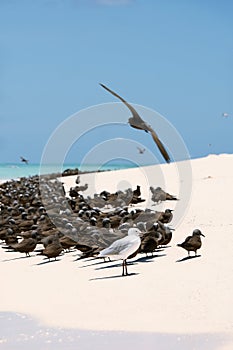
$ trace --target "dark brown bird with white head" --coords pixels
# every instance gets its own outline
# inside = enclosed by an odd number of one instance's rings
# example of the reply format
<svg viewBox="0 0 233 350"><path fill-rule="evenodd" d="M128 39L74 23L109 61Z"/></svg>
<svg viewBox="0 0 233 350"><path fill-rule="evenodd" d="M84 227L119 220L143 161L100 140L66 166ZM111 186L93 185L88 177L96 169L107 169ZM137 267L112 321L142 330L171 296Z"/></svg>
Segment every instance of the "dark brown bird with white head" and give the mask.
<svg viewBox="0 0 233 350"><path fill-rule="evenodd" d="M100 83L101 86L112 94L123 102L128 108L131 112L133 116L129 118L128 121L131 127L138 129L143 130L150 133L153 139L167 163L171 162L170 161L170 158L164 146L155 132L150 125L149 125L142 119L134 108L126 101L120 96L110 89L104 85Z"/></svg>

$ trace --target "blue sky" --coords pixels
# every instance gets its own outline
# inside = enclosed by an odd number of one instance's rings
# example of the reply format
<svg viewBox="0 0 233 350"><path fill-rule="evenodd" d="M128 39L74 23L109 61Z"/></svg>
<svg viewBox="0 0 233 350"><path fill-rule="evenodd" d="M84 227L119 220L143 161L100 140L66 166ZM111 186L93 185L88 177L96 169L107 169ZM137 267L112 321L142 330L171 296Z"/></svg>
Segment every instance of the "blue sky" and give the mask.
<svg viewBox="0 0 233 350"><path fill-rule="evenodd" d="M70 116L83 109L104 103L117 102L115 98L99 86L100 81L117 92L128 101L157 111L171 123L182 136L192 158L201 157L211 153L233 153L232 139L233 123L233 2L229 0L53 0L0 0L0 129L0 162L19 162L19 156L23 155L33 163L39 162L44 148L55 129ZM80 161L81 154L89 153L89 147L115 137L129 138L143 144L162 160L150 136L126 126L117 128L108 126L95 134L91 133L79 146L82 150L79 155L78 149L69 153L68 161ZM113 113L109 118L109 123L117 121ZM230 113L228 118L221 117L223 112ZM125 109L126 120L130 113ZM80 123L85 124L85 118L81 118ZM145 163L149 161L145 152Z"/></svg>

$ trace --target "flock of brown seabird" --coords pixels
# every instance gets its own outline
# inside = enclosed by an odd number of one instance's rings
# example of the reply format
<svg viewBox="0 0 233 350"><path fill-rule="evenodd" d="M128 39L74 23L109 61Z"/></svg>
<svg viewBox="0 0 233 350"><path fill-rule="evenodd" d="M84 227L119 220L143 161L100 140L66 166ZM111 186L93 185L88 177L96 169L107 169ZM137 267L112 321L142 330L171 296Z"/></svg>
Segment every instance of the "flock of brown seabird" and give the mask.
<svg viewBox="0 0 233 350"><path fill-rule="evenodd" d="M129 189L112 193L105 191L85 198L81 193L88 188L88 184L80 186L80 179L79 174L76 179L76 186L70 188L68 197L61 182L48 176L24 178L14 181L9 181L0 185L0 238L4 244L3 248L12 251L25 253L28 258L33 251L50 259L56 259L61 253L65 253L71 249L77 249L81 254L80 258L90 257L99 258L110 257L123 260L123 275L127 275L127 259L134 257L138 253L152 254L159 247L163 247L169 244L172 238L172 229L168 225L172 220L173 216L171 208L162 212L146 209L133 208L134 205L145 201L141 196L140 185L135 190ZM142 119L134 108L120 96L101 83L100 85L105 89L118 98L128 107L132 114L128 121L131 127L150 133L166 162L170 163L170 157L155 131ZM201 235L204 236L199 229L195 229L192 236L187 237L185 241L178 245L188 251L188 256L192 250L197 254L197 250L201 247ZM152 201L157 204L162 201L177 200L175 196L165 192L158 186L155 190L151 185ZM73 173L77 174L77 169L71 172L64 172L64 176ZM27 164L28 160L21 156L21 161ZM111 210L102 210L108 206ZM140 154L146 151L139 149Z"/></svg>
<svg viewBox="0 0 233 350"><path fill-rule="evenodd" d="M133 204L142 202L140 186L133 190L119 191L113 194L105 191L92 197L88 196L84 197L80 192L81 187L77 178L79 189L74 196L66 196L62 182L44 177L32 176L32 177L6 182L0 185L0 239L6 252L18 252L28 257L32 254L46 257L45 261L56 260L57 257L70 251L76 249L78 254L78 259L89 257L96 258L105 257L123 259L123 275L127 275L127 259L133 257L138 253L152 255L159 248L163 248L169 244L172 238L173 229L168 226L173 217L172 210L167 209L163 212L148 209L139 209ZM191 237L187 238L180 246L187 250L188 254L192 251L196 252L201 246L200 237L203 233L196 229Z"/></svg>

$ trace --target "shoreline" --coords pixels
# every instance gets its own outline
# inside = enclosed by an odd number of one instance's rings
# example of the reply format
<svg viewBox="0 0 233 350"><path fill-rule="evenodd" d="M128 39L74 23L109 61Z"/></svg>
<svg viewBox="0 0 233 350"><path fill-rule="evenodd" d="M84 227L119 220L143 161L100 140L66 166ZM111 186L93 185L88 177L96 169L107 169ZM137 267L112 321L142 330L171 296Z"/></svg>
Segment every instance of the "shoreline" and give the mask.
<svg viewBox="0 0 233 350"><path fill-rule="evenodd" d="M109 171L114 171L118 170L135 168L139 166L127 166L123 164L110 165L109 167L102 167L102 165L89 164L78 166L79 165L66 164L61 167L61 166L55 164L49 165L42 165L42 169L40 164L33 164L23 165L19 163L17 165L2 163L0 166L0 173L8 170L9 174L11 171L11 175L5 175L0 179L0 183L3 181L13 181L22 178L26 177L41 176L46 176L57 177L61 176L66 176L78 174L95 173ZM57 171L62 168L61 172Z"/></svg>
<svg viewBox="0 0 233 350"><path fill-rule="evenodd" d="M94 170L82 170L77 166L72 167L68 167L64 166L65 169L62 172L62 177L69 176L91 174L96 174L104 172L113 172L118 171L138 169L142 168L158 167L170 166L187 162L192 162L198 160L206 160L210 158L227 157L231 157L231 154L225 153L223 154L209 154L203 157L199 158L192 158L185 160L181 160L177 162L172 162L169 164L164 163L160 164L149 164L126 167L121 164L116 164L116 168L110 168ZM4 182L11 181L15 181L21 178L35 177L38 176L53 177L51 178L61 177L61 173L53 172L46 173L40 174L39 173L33 174L25 175L14 178L9 177L7 178L2 178L0 173L0 184ZM21 168L25 168L26 166L19 163L16 164ZM84 166L91 168L97 165L86 165ZM30 164L33 166L39 166L39 162L38 164ZM0 166L4 165L9 163L2 163ZM11 163L8 164L11 165ZM66 165L69 166L69 164Z"/></svg>

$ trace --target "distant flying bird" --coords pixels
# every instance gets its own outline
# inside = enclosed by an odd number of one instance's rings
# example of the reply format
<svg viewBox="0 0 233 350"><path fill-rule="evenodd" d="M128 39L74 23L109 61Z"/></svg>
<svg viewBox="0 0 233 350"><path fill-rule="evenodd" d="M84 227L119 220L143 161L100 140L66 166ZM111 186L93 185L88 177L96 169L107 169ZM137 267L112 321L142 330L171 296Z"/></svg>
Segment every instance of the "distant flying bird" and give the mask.
<svg viewBox="0 0 233 350"><path fill-rule="evenodd" d="M28 160L21 156L21 158L20 156L21 162L22 162L26 164L28 164L29 160Z"/></svg>
<svg viewBox="0 0 233 350"><path fill-rule="evenodd" d="M104 85L100 83L101 86L112 94L118 98L128 107L131 112L133 116L128 119L128 121L131 127L138 129L143 130L146 132L150 132L151 135L154 141L157 145L166 162L170 163L170 158L164 146L151 126L149 125L142 119L134 108L120 96L114 92Z"/></svg>
<svg viewBox="0 0 233 350"><path fill-rule="evenodd" d="M225 118L228 118L229 116L229 114L225 112L223 114L222 112L222 116Z"/></svg>
<svg viewBox="0 0 233 350"><path fill-rule="evenodd" d="M143 148L137 147L139 153L142 154L145 152L145 148Z"/></svg>

